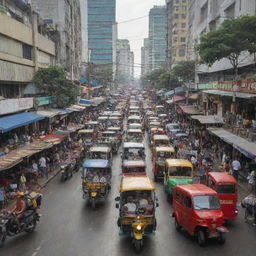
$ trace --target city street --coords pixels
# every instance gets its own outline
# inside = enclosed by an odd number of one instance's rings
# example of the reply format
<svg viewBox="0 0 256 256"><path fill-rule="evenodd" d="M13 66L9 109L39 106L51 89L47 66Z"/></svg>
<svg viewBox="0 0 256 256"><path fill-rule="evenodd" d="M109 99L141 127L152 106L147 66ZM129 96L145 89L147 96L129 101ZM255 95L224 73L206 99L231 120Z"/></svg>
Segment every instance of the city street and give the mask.
<svg viewBox="0 0 256 256"><path fill-rule="evenodd" d="M98 204L96 210L91 209L82 198L80 173L78 173L70 180L64 183L60 183L60 177L58 176L47 186L44 192L42 211L42 217L35 232L31 234L24 233L13 238L8 237L7 241L0 250L0 255L9 256L43 256L47 255L54 256L78 256L82 255L91 256L107 256L111 255L116 256L135 255L134 249L129 238L119 236L116 223L118 215L118 211L115 207L115 203L114 199L118 194L118 189L120 181L120 172L121 160L119 155L114 157L113 166L113 183L112 190L106 202L102 204ZM157 210L157 219L158 223L156 235L145 239L144 247L141 255L200 255L237 255L247 256L252 255L255 245L255 238L256 228L243 222L243 209L240 209L240 215L238 220L228 226L230 230L225 245L220 245L214 241L210 241L206 247L200 248L194 238L189 237L185 232L178 233L174 227L174 221L170 216L171 212L171 208L167 202L161 182L157 186L157 193L159 200L160 206ZM147 145L147 172L151 176L151 154Z"/></svg>

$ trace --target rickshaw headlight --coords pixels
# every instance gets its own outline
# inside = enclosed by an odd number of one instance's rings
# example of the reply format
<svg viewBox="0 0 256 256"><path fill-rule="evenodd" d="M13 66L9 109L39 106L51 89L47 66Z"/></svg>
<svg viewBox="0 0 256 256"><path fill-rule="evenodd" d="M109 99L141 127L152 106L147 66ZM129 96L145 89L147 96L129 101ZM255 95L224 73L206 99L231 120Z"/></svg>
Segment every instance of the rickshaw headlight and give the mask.
<svg viewBox="0 0 256 256"><path fill-rule="evenodd" d="M143 226L139 225L135 228L139 231L143 228L141 227Z"/></svg>

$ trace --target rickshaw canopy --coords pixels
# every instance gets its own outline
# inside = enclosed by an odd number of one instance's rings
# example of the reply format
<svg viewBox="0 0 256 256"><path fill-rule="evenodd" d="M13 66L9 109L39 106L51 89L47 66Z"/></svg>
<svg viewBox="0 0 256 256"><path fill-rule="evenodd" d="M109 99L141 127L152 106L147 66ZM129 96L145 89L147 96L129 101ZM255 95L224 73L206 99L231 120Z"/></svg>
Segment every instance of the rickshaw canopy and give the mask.
<svg viewBox="0 0 256 256"><path fill-rule="evenodd" d="M104 146L94 146L90 148L89 151L90 152L98 152L107 153L111 152L111 151L110 147Z"/></svg>
<svg viewBox="0 0 256 256"><path fill-rule="evenodd" d="M83 168L110 168L110 165L108 160L96 159L93 159L89 160L85 160L83 164Z"/></svg>
<svg viewBox="0 0 256 256"><path fill-rule="evenodd" d="M166 162L166 166L169 167L175 166L180 167L188 167L193 168L192 163L189 161L185 159L167 159Z"/></svg>
<svg viewBox="0 0 256 256"><path fill-rule="evenodd" d="M155 191L155 186L154 184L149 177L145 176L138 176L134 177L128 176L126 176L122 178L122 179L120 187L120 192L132 191L141 190Z"/></svg>
<svg viewBox="0 0 256 256"><path fill-rule="evenodd" d="M131 142L124 142L123 148L143 148L144 150L144 146L143 143Z"/></svg>
<svg viewBox="0 0 256 256"><path fill-rule="evenodd" d="M145 161L141 160L124 160L123 165L123 167L144 167L146 166Z"/></svg>
<svg viewBox="0 0 256 256"><path fill-rule="evenodd" d="M224 172L209 172L208 176L209 175L216 183L233 183L237 184L237 182L235 178L229 174L228 174Z"/></svg>
<svg viewBox="0 0 256 256"><path fill-rule="evenodd" d="M95 131L92 129L81 129L83 130L79 130L78 133L81 134L89 133L93 133Z"/></svg>
<svg viewBox="0 0 256 256"><path fill-rule="evenodd" d="M170 147L166 147L160 146L162 147L156 147L155 150L157 152L175 152L175 150L172 146Z"/></svg>

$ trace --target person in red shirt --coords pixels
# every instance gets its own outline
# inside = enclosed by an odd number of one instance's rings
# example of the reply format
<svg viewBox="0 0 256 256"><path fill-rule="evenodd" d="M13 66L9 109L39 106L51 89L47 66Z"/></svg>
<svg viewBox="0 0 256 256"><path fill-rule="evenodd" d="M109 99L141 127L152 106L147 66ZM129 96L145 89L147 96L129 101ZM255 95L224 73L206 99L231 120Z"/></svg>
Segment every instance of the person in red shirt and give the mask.
<svg viewBox="0 0 256 256"><path fill-rule="evenodd" d="M26 210L26 201L24 197L24 193L19 192L21 193L17 193L18 198L17 196L16 204L11 211L12 212L16 214L16 219L18 226L19 228L20 226L20 220L23 218L25 210Z"/></svg>

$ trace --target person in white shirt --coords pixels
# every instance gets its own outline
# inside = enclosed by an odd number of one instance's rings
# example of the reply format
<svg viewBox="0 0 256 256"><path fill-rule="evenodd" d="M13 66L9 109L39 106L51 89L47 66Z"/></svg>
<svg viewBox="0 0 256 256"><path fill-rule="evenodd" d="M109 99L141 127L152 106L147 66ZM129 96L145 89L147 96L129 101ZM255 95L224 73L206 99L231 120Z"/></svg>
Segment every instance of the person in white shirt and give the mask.
<svg viewBox="0 0 256 256"><path fill-rule="evenodd" d="M253 188L255 185L255 181L256 177L255 172L254 170L250 172L247 178L248 182L248 187L249 193L252 193L253 192Z"/></svg>
<svg viewBox="0 0 256 256"><path fill-rule="evenodd" d="M232 174L236 180L238 180L239 174L240 168L241 170L241 165L239 161L235 158L232 162L231 166L232 168Z"/></svg>
<svg viewBox="0 0 256 256"><path fill-rule="evenodd" d="M139 205L142 206L148 205L147 194L145 193L143 193L142 197L139 201Z"/></svg>
<svg viewBox="0 0 256 256"><path fill-rule="evenodd" d="M137 207L136 208L136 204L133 202L133 198L132 196L128 196L127 201L126 205L125 203L123 207L123 208L125 212L129 212L133 213L135 212Z"/></svg>
<svg viewBox="0 0 256 256"><path fill-rule="evenodd" d="M44 177L44 176L48 177L47 168L46 162L46 158L43 156L42 155L39 161L39 169L41 173L41 176Z"/></svg>

